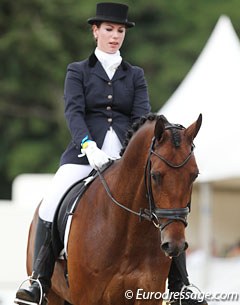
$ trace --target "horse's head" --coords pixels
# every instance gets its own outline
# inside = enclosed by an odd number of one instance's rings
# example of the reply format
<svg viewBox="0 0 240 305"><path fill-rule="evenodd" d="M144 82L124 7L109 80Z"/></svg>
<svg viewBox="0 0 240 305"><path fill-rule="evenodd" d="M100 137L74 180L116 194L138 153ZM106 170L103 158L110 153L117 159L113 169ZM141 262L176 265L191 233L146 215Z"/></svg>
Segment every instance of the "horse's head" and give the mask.
<svg viewBox="0 0 240 305"><path fill-rule="evenodd" d="M169 123L165 117L161 115L157 120L155 125L154 136L150 150L145 175L151 216L156 226L159 226L161 233L161 248L168 256L177 256L188 247L185 237L185 228L187 224L187 217L190 207L192 187L193 183L197 177L199 172L193 152L193 141L197 134L201 126L202 120L202 115L200 114L196 122L185 128L183 126Z"/></svg>

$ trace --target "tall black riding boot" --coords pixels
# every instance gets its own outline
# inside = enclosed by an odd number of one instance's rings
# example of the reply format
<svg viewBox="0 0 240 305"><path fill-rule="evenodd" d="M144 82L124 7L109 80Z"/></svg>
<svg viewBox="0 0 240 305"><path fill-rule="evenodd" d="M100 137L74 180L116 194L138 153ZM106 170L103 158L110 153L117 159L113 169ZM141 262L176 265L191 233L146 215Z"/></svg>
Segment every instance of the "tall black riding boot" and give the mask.
<svg viewBox="0 0 240 305"><path fill-rule="evenodd" d="M174 292L180 292L183 286L184 285L188 286L190 284L188 278L188 274L186 268L186 255L184 251L183 253L176 257L173 257L168 277L168 285L169 291Z"/></svg>
<svg viewBox="0 0 240 305"><path fill-rule="evenodd" d="M40 218L38 218L34 248L33 269L32 281L30 286L26 289L21 288L17 291L16 296L15 303L20 304L39 304L43 305L47 304L46 294L47 294L51 286L51 278L53 273L55 262L55 258L52 247L51 234L51 227L52 223L45 221ZM41 303L41 289L39 284L36 280L37 278L40 282L42 287L43 294L43 298ZM26 301L26 303L23 302Z"/></svg>
<svg viewBox="0 0 240 305"><path fill-rule="evenodd" d="M182 291L183 295L179 297L178 293L176 298L173 293L170 300L170 304L175 305L207 305L207 304L206 300L195 298L191 297L192 291L187 287L186 287L182 290L183 286L189 286L190 284L186 267L186 256L185 252L184 252L177 257L173 257L168 277L168 284L169 292L172 293L176 292L179 293ZM186 294L186 298L182 298L185 296Z"/></svg>

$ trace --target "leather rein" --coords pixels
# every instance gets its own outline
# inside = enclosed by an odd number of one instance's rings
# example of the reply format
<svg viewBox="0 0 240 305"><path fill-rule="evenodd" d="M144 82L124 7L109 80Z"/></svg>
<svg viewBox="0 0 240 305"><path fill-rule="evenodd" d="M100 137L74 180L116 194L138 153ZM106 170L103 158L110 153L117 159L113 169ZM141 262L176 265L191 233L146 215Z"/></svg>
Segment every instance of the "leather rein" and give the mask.
<svg viewBox="0 0 240 305"><path fill-rule="evenodd" d="M149 209L142 209L138 212L135 211L118 202L112 195L108 185L102 174L100 170L97 170L98 175L102 184L103 184L105 190L111 201L121 208L139 217L140 221L144 219L150 221L158 228L162 231L166 226L175 221L181 221L187 227L187 216L190 211L190 201L185 208L180 208L164 209L156 207L153 196L151 181L151 156L154 155L156 156L166 164L170 167L175 169L183 167L190 159L193 154L194 147L193 143L190 152L187 156L182 162L178 164L174 164L159 154L154 151L154 147L156 140L155 136L152 140L149 151L147 162L145 166L145 172L144 177L146 189L146 194L148 201ZM173 128L178 129L185 129L182 125L174 124L169 125L164 129L169 129ZM163 223L161 219L167 219L167 221Z"/></svg>

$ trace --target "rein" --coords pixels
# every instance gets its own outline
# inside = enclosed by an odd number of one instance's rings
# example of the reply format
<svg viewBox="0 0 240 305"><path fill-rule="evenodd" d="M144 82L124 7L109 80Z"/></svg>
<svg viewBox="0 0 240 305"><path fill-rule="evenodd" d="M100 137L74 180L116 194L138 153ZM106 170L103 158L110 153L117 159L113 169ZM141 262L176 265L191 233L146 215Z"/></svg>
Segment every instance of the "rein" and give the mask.
<svg viewBox="0 0 240 305"><path fill-rule="evenodd" d="M137 216L141 217L141 212L138 212L134 211L131 209L120 203L113 197L109 188L106 181L103 176L101 172L98 169L97 172L99 176L100 180L102 183L109 197L116 205L133 214ZM149 216L147 219L149 220Z"/></svg>
<svg viewBox="0 0 240 305"><path fill-rule="evenodd" d="M194 146L192 143L191 151L185 159L179 164L174 164L166 159L162 156L154 151L154 147L156 139L155 136L152 140L147 161L145 168L145 173L144 177L146 189L146 194L148 201L149 209L142 209L138 212L135 211L118 202L112 195L108 185L100 170L97 170L98 175L103 186L105 190L111 201L121 208L139 217L140 221L143 219L150 221L158 228L162 231L168 225L175 221L181 221L187 227L187 216L190 211L190 201L185 208L181 208L165 209L157 208L154 201L151 182L151 158L152 154L156 156L166 164L170 167L175 169L183 167L187 163L191 157L193 153ZM174 128L183 130L184 128L182 125L171 124L164 128L169 129ZM161 222L161 219L165 219L164 218L168 220L164 223Z"/></svg>

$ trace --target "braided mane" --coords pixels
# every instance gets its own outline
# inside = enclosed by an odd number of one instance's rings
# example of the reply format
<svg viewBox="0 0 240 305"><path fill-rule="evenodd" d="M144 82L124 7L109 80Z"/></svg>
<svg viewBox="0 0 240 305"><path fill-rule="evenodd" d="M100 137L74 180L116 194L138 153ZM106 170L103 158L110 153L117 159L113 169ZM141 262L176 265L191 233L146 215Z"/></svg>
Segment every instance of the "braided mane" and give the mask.
<svg viewBox="0 0 240 305"><path fill-rule="evenodd" d="M150 113L145 116L141 117L137 122L133 123L129 130L127 131L125 140L123 144L123 147L120 152L120 156L122 156L123 155L130 140L137 130L147 121L151 121L158 120L156 119L160 116L152 113Z"/></svg>

